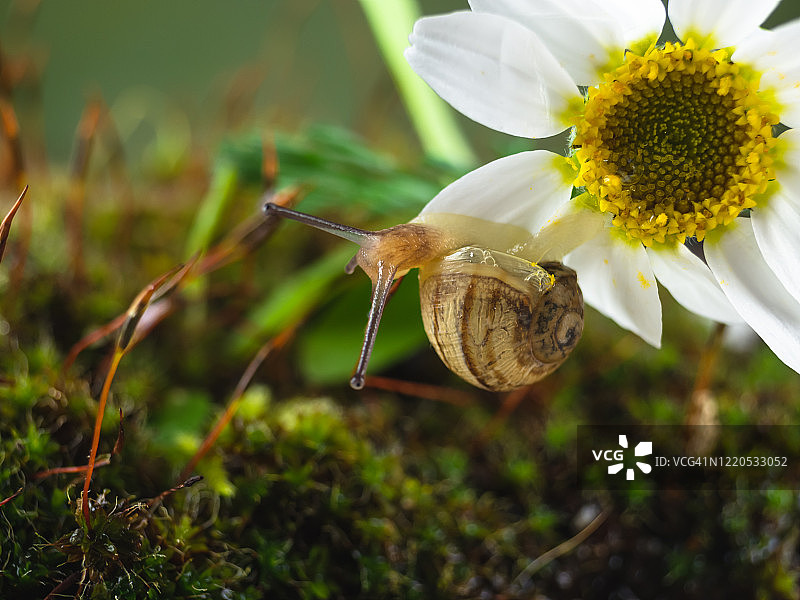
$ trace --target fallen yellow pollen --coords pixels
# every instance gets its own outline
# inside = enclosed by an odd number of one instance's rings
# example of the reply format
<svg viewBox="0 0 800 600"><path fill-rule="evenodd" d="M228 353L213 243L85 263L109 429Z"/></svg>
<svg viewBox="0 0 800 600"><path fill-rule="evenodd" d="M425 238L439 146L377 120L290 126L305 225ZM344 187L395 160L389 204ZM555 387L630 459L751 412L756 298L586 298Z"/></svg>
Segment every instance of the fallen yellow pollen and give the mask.
<svg viewBox="0 0 800 600"><path fill-rule="evenodd" d="M651 285L651 284L643 273L640 271L637 276L640 284L641 285L643 289L647 289L652 286Z"/></svg>

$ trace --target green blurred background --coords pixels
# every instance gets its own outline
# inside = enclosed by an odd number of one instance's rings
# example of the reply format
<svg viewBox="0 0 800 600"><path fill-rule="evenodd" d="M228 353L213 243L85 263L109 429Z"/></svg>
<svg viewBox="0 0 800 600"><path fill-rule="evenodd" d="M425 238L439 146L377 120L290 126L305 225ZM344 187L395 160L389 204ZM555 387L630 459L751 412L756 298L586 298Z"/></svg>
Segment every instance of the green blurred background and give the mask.
<svg viewBox="0 0 800 600"><path fill-rule="evenodd" d="M43 127L51 160L64 162L70 155L75 126L88 97L99 94L109 105L125 136L129 152L134 158L147 138L144 130L133 136L135 124L172 129L174 135L185 135L182 123L169 122L184 117L191 123L192 135L210 135L210 143L226 124L221 117L230 109L231 95L240 94L250 111L248 126L292 130L318 121L347 127L397 154L410 156L419 151L408 121L358 1L275 1L266 0L143 2L122 1L30 2L12 3L0 1L2 44L8 54L28 52L40 77L44 121L34 124ZM419 3L424 15L463 8L464 4L456 0L429 0Z"/></svg>
<svg viewBox="0 0 800 600"><path fill-rule="evenodd" d="M401 157L413 157L421 151L358 1L352 0L236 0L222 2L212 0L134 1L75 0L68 2L25 0L21 2L0 1L0 42L8 54L24 53L31 58L31 75L40 87L42 105L19 110L28 135L35 131L45 140L51 162L67 161L72 149L75 125L88 98L100 95L111 108L134 166L156 132L180 139L160 143L181 144L186 136L200 137L200 141L212 145L237 122L266 129L293 130L321 122L342 126L364 136L371 144ZM452 111L478 154L481 163L496 157L498 153L526 147L481 127ZM418 0L422 15L467 9L466 0ZM783 0L766 24L772 26L800 15L800 1ZM393 0L379 0L388 6Z"/></svg>
<svg viewBox="0 0 800 600"><path fill-rule="evenodd" d="M800 571L798 494L771 489L677 493L656 491L596 494L574 489L576 423L683 423L691 413L698 373L714 350L711 324L678 307L663 289L665 334L659 351L589 309L583 341L556 373L513 398L469 388L439 364L422 332L414 278L408 278L387 308L370 373L438 385L432 399L369 388L356 395L346 385L360 345L370 289L365 275L341 276L352 246L289 223L252 257L210 274L181 298L175 313L126 357L112 388L114 407L124 409L127 443L112 465L96 474L94 489L131 503L169 488L218 415L257 347L299 317L306 316L292 345L270 357L233 424L199 468L206 482L175 495L137 542L166 548L163 572L134 561L145 582L183 583L190 598L198 576L213 590L221 578L241 595L210 593L202 597L256 597L268 590L280 597L471 597L495 594L588 597L796 598ZM275 135L281 162L280 184L309 183L317 187L299 208L367 228L404 222L444 185L472 166L427 160L360 6L355 0L219 1L0 0L0 47L15 76L14 98L30 173L34 239L22 281L12 278L17 245L10 244L0 275L2 306L0 361L0 500L46 469L84 463L110 339L87 350L64 376L60 370L71 344L122 312L143 285L195 251L218 240L261 206L261 139ZM28 563L9 580L0 576L0 595L18 585L45 594L80 569L54 543L80 528L74 517L74 483L56 475L2 508L0 566ZM800 421L800 380L759 341L723 347L700 398L725 423L791 424ZM100 127L86 178L83 230L86 273L74 272L65 221L77 177L69 174L78 126L88 101L99 98L110 108L111 124L122 142L125 174L116 173L107 127ZM535 143L496 134L451 111L480 164ZM535 561L578 533L604 508L603 527L565 556L546 563L531 582L523 574ZM423 15L465 9L467 0L421 0ZM783 0L768 25L800 16L800 1ZM116 434L117 410L108 409L100 452L109 450ZM209 227L198 227L204 205L219 211ZM226 574L224 557L242 569ZM11 234L14 244L24 221L19 218ZM6 188L3 202L19 192Z"/></svg>

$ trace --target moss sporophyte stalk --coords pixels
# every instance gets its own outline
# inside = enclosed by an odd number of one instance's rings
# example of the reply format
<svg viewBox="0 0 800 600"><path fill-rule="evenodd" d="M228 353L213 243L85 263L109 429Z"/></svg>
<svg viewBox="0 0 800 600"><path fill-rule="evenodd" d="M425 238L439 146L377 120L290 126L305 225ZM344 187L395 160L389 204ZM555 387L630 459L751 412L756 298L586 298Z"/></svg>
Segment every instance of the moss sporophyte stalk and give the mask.
<svg viewBox="0 0 800 600"><path fill-rule="evenodd" d="M758 78L731 61L729 51L699 48L691 37L685 44L668 43L662 48L651 47L641 55L628 51L623 65L608 74L599 86L590 88L582 115L575 119L576 131L573 146L581 168L574 185L583 186L597 198L599 210L613 215L612 224L645 245L683 243L688 236L702 241L713 228L730 224L743 210L755 207L769 180L774 178L772 153L776 141L772 128L780 119L757 94Z"/></svg>

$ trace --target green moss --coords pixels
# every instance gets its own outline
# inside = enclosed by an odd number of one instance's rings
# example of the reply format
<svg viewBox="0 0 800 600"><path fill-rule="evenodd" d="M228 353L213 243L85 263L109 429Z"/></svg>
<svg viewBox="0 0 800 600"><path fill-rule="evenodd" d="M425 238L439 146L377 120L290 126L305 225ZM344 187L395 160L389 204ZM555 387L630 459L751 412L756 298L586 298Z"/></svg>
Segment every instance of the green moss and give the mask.
<svg viewBox="0 0 800 600"><path fill-rule="evenodd" d="M82 474L42 472L85 464L111 338L82 352L73 368L63 371L63 360L76 340L120 314L143 286L183 255L183 239L173 232L189 230L197 197L189 177L172 183L169 226L162 205L137 207L126 242L95 220L107 218L113 207L86 212L87 230L103 234L85 237L88 286L68 274L69 260L49 254L67 246L63 229L51 214L36 230L48 243L33 246L23 282L12 291L4 262L0 303L5 334L0 339L0 501L23 491L0 507L0 597L45 597L52 592L87 598L309 598L613 597L633 593L641 597L791 597L797 593L798 503L794 491L592 493L576 489L574 447L577 424L681 423L708 331L666 299L664 351L655 351L590 310L584 337L573 356L555 373L532 388L508 418L500 417L504 398L458 385L405 322L416 304L404 300L397 326L382 331L391 358L383 363L395 378L456 386L456 404L369 389L356 396L346 386L346 373L357 357L339 349L334 317L344 313L353 288L343 287L336 273L322 277L308 306L310 337L271 353L242 400L236 416L195 470L206 480L150 501L179 484L179 473L226 405L255 347L299 315L296 298L304 287L286 274L308 267L313 272L330 247L323 237L278 234L250 257L206 276L201 297L179 294L169 297L171 313L125 357L115 380L100 442L100 458L111 454L123 409L124 444L107 465L96 468L91 488L92 532L84 525L78 506ZM343 135L316 133L278 140L292 181L317 181L314 205L322 211L397 222L407 217L389 191L418 200L451 174L437 171L408 172ZM798 418L798 378L765 349L748 352L722 350L711 389L722 423L795 423ZM551 560L535 561L581 531L600 506L610 508L606 522L572 551ZM261 146L248 143L226 149L228 164L240 164L240 188L252 182ZM236 204L213 225L222 232L252 212ZM785 446L800 456L800 433L787 428ZM164 194L163 183L144 180L141 195ZM358 204L343 204L363 180L370 184ZM361 337L364 316L360 308L348 321ZM236 189L236 197L256 198L254 189ZM733 448L742 440L722 439L720 448ZM334 199L326 203L323 187L330 184ZM338 351L334 366L319 363ZM266 305L269 320L255 320ZM377 205L366 202L374 190Z"/></svg>

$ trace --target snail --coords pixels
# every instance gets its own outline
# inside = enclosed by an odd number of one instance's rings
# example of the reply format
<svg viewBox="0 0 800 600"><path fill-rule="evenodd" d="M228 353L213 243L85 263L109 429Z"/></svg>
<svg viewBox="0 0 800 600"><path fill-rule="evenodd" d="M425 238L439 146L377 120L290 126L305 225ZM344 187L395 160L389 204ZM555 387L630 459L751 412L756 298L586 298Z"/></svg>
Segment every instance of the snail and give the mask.
<svg viewBox="0 0 800 600"><path fill-rule="evenodd" d="M265 214L298 221L354 242L361 247L345 269L350 274L359 265L372 280L373 291L362 350L350 383L354 389L361 389L380 320L394 280L406 274L410 269L419 268L421 312L426 333L435 351L450 370L471 384L492 391L512 390L538 381L556 369L566 358L579 341L583 328L583 297L574 271L558 262L534 263L511 252L484 248L470 243L469 227L447 228L415 221L378 231L362 230L268 203L264 207Z"/></svg>

